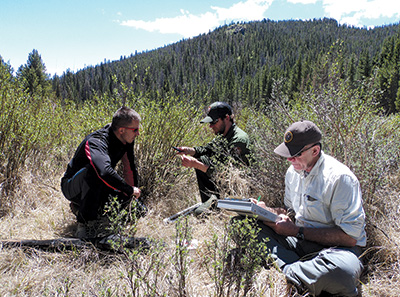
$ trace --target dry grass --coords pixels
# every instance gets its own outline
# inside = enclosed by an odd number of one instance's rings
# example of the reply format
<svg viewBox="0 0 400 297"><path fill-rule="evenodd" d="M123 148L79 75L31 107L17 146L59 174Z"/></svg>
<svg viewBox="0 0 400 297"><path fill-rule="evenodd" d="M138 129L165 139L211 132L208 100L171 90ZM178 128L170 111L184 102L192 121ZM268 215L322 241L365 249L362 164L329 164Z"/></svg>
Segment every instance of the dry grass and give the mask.
<svg viewBox="0 0 400 297"><path fill-rule="evenodd" d="M133 296L128 279L128 272L134 264L120 255L89 248L56 252L27 248L2 248L0 250L0 271L1 277L0 296ZM59 176L52 176L45 178L27 172L23 178L21 186L17 194L18 199L14 207L14 211L0 220L0 240L13 239L48 239L62 237L71 237L76 226L68 205L59 188ZM400 230L397 218L400 211L398 194L388 191L385 201L387 209L392 209L389 216L380 216L380 221L374 220L375 227L369 227L372 237L367 255L370 262L367 266L361 287L362 296L397 296L400 288L399 270L399 258ZM155 271L151 271L147 276L149 281L155 281L158 293L167 296L180 296L176 289L177 275L176 268L172 260L175 249L176 231L175 224L165 225L162 220L172 212L199 200L195 183L194 176L190 175L171 191L169 196L156 200L149 198L151 202L149 215L139 220L136 235L161 240L167 245L162 254L155 255L164 263ZM214 234L224 234L225 224L229 221L230 215L223 212L204 219L189 217L189 224L192 238L198 240L199 246L188 254L188 270L186 274L186 296L215 296L215 285L204 267L204 261L207 244ZM254 280L253 296L285 296L286 284L283 274L274 268L266 269L262 268ZM257 195L261 189L244 181L242 176L230 177L229 191L241 195ZM136 264L144 269L148 268L152 260L152 253L142 253L136 259ZM379 217L376 210L372 217ZM244 185L241 189L238 184ZM254 189L252 194L249 189Z"/></svg>

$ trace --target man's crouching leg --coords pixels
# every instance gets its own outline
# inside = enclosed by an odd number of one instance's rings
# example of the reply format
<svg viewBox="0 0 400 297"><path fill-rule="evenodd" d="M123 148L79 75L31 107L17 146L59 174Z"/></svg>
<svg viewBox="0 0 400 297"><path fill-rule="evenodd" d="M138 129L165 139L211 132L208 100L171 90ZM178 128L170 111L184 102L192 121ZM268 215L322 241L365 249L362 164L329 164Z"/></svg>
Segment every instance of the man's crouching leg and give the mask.
<svg viewBox="0 0 400 297"><path fill-rule="evenodd" d="M326 292L334 295L347 296L357 296L358 292L357 287L359 279L363 266L356 254L349 250L336 248L330 248L322 251L313 259L302 262L300 261L284 266L283 271L288 280L299 286L303 285L307 287L310 293L317 296L322 292Z"/></svg>

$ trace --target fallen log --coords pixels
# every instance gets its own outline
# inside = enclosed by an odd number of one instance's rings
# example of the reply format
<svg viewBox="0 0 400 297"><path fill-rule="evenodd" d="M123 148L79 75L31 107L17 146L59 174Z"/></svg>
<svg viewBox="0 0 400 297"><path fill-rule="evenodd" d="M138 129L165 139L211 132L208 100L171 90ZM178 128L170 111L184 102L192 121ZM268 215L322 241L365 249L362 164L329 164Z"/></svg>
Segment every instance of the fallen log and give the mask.
<svg viewBox="0 0 400 297"><path fill-rule="evenodd" d="M28 239L22 240L0 240L0 248L11 248L26 247L39 249L59 251L95 247L101 250L118 251L117 247L122 247L130 249L146 249L150 248L151 242L147 238L141 237L127 237L115 235L109 235L107 237L82 239L76 238L61 238L41 240Z"/></svg>

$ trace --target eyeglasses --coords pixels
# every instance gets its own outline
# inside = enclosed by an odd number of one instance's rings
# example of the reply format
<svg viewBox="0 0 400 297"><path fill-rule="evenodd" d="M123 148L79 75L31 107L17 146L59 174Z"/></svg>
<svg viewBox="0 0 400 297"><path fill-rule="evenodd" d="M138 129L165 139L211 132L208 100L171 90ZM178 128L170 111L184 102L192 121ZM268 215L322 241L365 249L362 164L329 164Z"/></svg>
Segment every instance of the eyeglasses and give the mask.
<svg viewBox="0 0 400 297"><path fill-rule="evenodd" d="M307 148L302 150L296 154L290 157L290 158L294 158L299 157L306 151L314 147L315 146L320 145L320 143L316 143L311 146Z"/></svg>
<svg viewBox="0 0 400 297"><path fill-rule="evenodd" d="M129 129L127 130L132 130L134 132L138 132L139 130L139 128L135 128L125 127L120 127L122 128Z"/></svg>
<svg viewBox="0 0 400 297"><path fill-rule="evenodd" d="M215 120L211 122L210 121L210 125L214 125L218 122L220 118L219 118Z"/></svg>

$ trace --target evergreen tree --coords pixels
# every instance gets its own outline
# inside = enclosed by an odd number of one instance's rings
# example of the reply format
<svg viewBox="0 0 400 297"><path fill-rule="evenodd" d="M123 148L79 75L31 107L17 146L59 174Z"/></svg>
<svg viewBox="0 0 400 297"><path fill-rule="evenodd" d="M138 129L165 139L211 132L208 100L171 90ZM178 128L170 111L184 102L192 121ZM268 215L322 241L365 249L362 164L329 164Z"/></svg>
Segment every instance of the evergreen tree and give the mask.
<svg viewBox="0 0 400 297"><path fill-rule="evenodd" d="M6 64L1 56L0 57L0 90L4 90L3 89L6 83L12 82L12 75L13 71L11 66L7 63Z"/></svg>
<svg viewBox="0 0 400 297"><path fill-rule="evenodd" d="M32 95L37 94L43 96L50 92L51 85L49 79L49 75L46 74L46 68L38 51L35 48L28 56L27 64L20 66L17 73L17 77L23 89Z"/></svg>
<svg viewBox="0 0 400 297"><path fill-rule="evenodd" d="M328 53L333 50L339 50L341 59L335 66L341 78L346 78L355 88L363 80L370 77L379 60L378 57L385 39L396 34L400 25L391 25L375 28L370 30L339 25L335 20L329 19L307 21L278 21L264 20L260 22L239 23L221 26L213 31L154 50L124 57L112 62L106 61L97 66L86 68L75 73L64 73L53 87L62 97L78 101L90 100L97 95L112 95L115 90L123 93L121 84L125 85L134 96L149 95L159 98L173 94L186 97L199 106L205 101L226 100L233 102L247 101L257 105L269 102L271 98L272 85L274 81L283 81L283 90L289 98L294 98L299 93L327 83L331 61ZM394 107L397 90L396 83L391 91L391 103ZM387 91L387 84L382 80L382 91ZM112 80L113 75L117 76L118 86Z"/></svg>
<svg viewBox="0 0 400 297"><path fill-rule="evenodd" d="M348 62L347 69L346 78L348 79L350 86L354 86L355 79L356 73L355 63L356 59L355 54L353 53L350 58L350 61Z"/></svg>
<svg viewBox="0 0 400 297"><path fill-rule="evenodd" d="M357 70L357 77L359 80L363 80L369 77L370 77L371 71L371 66L370 59L368 51L364 50L361 54L360 59L359 57L359 62Z"/></svg>
<svg viewBox="0 0 400 297"><path fill-rule="evenodd" d="M289 89L291 94L293 95L293 94L298 92L300 88L302 79L302 57L300 56L297 60L294 66L291 71L289 82Z"/></svg>
<svg viewBox="0 0 400 297"><path fill-rule="evenodd" d="M396 37L391 37L385 40L378 60L377 69L377 87L382 91L380 101L383 107L389 112L395 112L400 110L399 88L400 72L400 40L399 36L394 36Z"/></svg>

